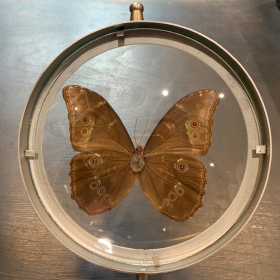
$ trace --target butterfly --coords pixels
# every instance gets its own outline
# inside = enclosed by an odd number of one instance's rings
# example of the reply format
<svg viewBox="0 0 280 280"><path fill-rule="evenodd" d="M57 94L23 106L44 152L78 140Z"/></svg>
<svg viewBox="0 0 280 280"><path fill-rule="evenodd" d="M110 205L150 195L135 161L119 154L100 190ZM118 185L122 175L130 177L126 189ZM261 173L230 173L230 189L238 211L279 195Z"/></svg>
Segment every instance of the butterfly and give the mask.
<svg viewBox="0 0 280 280"><path fill-rule="evenodd" d="M130 192L137 178L144 193L160 213L178 222L183 222L193 215L202 205L202 199L205 193L206 177L206 169L203 163L195 158L203 156L209 151L211 143L211 130L214 112L219 102L219 92L212 90L203 90L189 94L174 104L157 125L148 140L144 148L140 144L135 148L127 131L117 114L105 99L97 93L81 86L71 85L63 88L63 96L67 107L70 126L70 139L73 149L79 152L70 162L71 196L77 203L80 209L84 210L89 215L100 214L113 208Z"/></svg>

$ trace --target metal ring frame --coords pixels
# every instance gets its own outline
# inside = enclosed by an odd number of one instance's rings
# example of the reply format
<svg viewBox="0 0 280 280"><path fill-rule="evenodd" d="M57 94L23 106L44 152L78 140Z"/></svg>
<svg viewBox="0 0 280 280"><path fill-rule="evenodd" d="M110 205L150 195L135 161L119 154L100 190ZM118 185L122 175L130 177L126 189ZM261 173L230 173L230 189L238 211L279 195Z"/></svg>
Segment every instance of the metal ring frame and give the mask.
<svg viewBox="0 0 280 280"><path fill-rule="evenodd" d="M87 35L72 44L54 59L39 78L32 91L25 109L22 119L19 138L19 158L22 176L30 199L39 216L52 233L66 246L79 255L89 261L108 268L131 273L141 273L150 274L174 271L193 264L207 257L222 247L235 236L246 224L255 210L263 194L269 173L271 160L271 139L269 122L262 100L252 80L240 64L225 50L212 40L197 32L177 25L150 21L136 21L117 24L103 28ZM96 239L77 225L67 215L57 201L48 182L43 163L42 142L44 127L48 112L57 93L68 77L84 63L90 59L110 49L136 44L152 44L168 46L187 52L203 61L222 77L234 94L244 116L248 137L248 145L247 166L242 184L234 200L222 217L212 226L198 236L185 242L171 247L149 250L124 248L112 245L109 251L105 244L98 244ZM256 145L267 145L267 153L252 158L252 150L256 150ZM35 151L36 156L28 157L30 151Z"/></svg>

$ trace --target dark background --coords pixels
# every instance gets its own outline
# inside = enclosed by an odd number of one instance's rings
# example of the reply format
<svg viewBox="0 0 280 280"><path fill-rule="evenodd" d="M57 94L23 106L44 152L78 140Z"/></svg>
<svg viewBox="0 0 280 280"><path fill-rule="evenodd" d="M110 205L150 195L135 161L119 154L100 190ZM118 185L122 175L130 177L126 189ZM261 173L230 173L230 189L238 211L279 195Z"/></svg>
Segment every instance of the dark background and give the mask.
<svg viewBox="0 0 280 280"><path fill-rule="evenodd" d="M19 171L17 156L17 140L20 121L22 113L32 87L41 73L51 60L68 45L85 34L107 25L128 20L130 15L128 9L131 1L25 1L1 0L0 5L0 94L1 101L0 118L0 180L0 279L135 279L134 275L124 274L108 270L89 263L80 258L62 245L47 229L36 214L27 196ZM238 236L229 244L217 253L196 265L174 273L152 276L153 279L279 279L280 245L279 241L280 217L279 163L280 149L279 115L280 111L279 90L280 84L280 13L274 1L266 0L199 1L187 0L185 1L143 1L145 8L144 16L146 20L164 21L182 25L197 30L218 42L236 57L250 74L257 86L265 103L271 123L274 145L272 170L265 194L257 210L252 219Z"/></svg>

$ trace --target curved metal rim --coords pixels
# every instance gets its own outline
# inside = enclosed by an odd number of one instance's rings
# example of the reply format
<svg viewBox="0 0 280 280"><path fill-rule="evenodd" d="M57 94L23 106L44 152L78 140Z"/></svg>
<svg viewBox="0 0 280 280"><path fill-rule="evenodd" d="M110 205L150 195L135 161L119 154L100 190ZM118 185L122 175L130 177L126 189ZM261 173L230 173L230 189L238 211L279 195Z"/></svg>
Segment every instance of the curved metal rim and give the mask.
<svg viewBox="0 0 280 280"><path fill-rule="evenodd" d="M26 129L29 125L35 105L41 91L56 68L71 55L76 51L91 42L107 34L123 30L128 30L145 28L149 28L173 32L190 38L206 46L223 59L238 76L249 92L254 93L251 97L251 101L258 113L259 127L263 128L260 132L262 143L268 145L268 151L267 155L263 157L262 168L260 171L260 179L255 194L243 215L239 219L226 234L221 237L218 241L202 251L187 259L159 267L154 270L144 273L151 274L169 272L183 268L193 264L209 256L221 248L228 242L235 237L246 224L254 212L264 192L270 170L271 158L271 135L268 117L262 100L251 78L241 65L225 50L215 42L203 35L190 29L177 25L165 23L149 21L140 21L138 22L127 22L116 24L100 29L85 36L75 42L59 54L49 65L39 78L33 88L29 97L21 122L19 136L19 161L21 174L28 194L32 204L40 218L50 230L63 244L82 257L92 262L91 253L86 250L82 250L83 254L78 253L79 245L68 236L57 226L46 212L37 195L29 169L29 165L24 153L28 146L28 141L29 133ZM142 268L127 264L119 263L117 269L114 261L108 260L104 266L104 259L96 254L94 263L102 266L120 271L132 273L143 273Z"/></svg>

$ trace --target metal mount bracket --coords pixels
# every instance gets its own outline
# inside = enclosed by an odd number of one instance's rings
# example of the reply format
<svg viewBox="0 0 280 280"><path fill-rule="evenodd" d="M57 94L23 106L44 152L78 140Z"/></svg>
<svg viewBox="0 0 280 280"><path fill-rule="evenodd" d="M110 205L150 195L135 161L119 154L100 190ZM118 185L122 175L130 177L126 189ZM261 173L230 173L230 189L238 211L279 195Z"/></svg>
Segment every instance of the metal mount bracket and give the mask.
<svg viewBox="0 0 280 280"><path fill-rule="evenodd" d="M35 158L36 156L36 151L34 150L25 150L25 156L29 158Z"/></svg>
<svg viewBox="0 0 280 280"><path fill-rule="evenodd" d="M256 154L266 154L267 152L267 146L265 145L257 145L256 148Z"/></svg>

